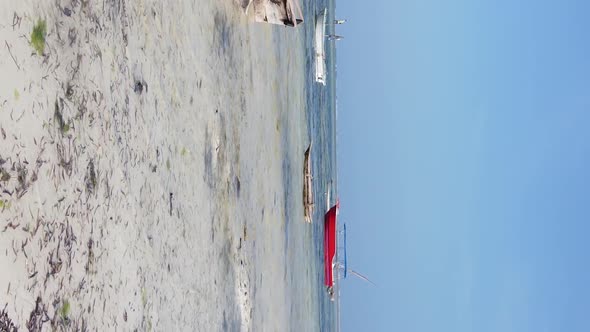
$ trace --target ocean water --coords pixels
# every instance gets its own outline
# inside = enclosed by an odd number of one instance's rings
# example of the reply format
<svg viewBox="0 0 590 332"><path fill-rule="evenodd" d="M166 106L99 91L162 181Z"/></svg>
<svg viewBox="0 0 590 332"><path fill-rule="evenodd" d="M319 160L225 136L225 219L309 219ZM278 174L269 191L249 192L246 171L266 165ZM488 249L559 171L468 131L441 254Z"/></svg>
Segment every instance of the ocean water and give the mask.
<svg viewBox="0 0 590 332"><path fill-rule="evenodd" d="M304 245L310 247L302 249L297 247L298 236L302 236L300 220L290 220L289 213L285 214L285 239L284 254L287 259L287 279L291 289L292 302L289 309L291 320L289 330L298 332L299 320L313 322L312 326L321 331L337 331L337 314L338 300L330 301L324 282L323 240L324 236L323 224L326 207L334 204L337 197L336 133L336 74L335 69L336 55L335 42L325 40L327 80L325 86L315 82L315 25L317 16L323 13L324 9L328 8L326 23L334 21L335 0L306 0L301 3L306 23L296 29L303 29L305 48L305 116L302 120L308 122L299 124L307 129L306 138L302 139L308 143L312 141L312 151L311 155L314 198L315 203L310 237L303 240ZM288 202L301 202L301 192L290 192L288 188L294 188L292 181L299 181L299 177L293 176L293 172L300 172L300 168L294 169L289 163L293 158L287 155L283 157L283 187L287 189L284 194L285 210L292 208ZM300 269L309 268L312 280L308 289L299 289L309 285L293 279L301 277ZM304 258L312 260L310 266L300 265L302 257L290 257L288 252L312 252ZM283 152L293 151L291 144L298 144L289 140L290 133L283 133ZM312 293L309 297L310 308L295 308L305 302L299 298L301 291ZM326 34L334 33L334 26L330 24L326 28ZM313 313L313 317L300 317L299 312ZM279 43L277 48L287 48L290 46ZM330 203L326 201L330 196ZM302 322L302 326L308 325Z"/></svg>
<svg viewBox="0 0 590 332"><path fill-rule="evenodd" d="M331 302L324 286L323 257L323 224L325 207L333 205L337 199L338 185L336 155L336 55L335 42L325 40L327 79L325 86L315 82L315 62L313 50L316 18L326 7L328 9L326 22L332 22L335 18L335 0L329 0L315 1L309 0L304 3L305 17L309 23L305 25L307 52L306 66L307 78L307 108L308 134L313 143L312 154L312 168L315 205L313 220L312 239L311 244L315 253L315 259L314 263L317 286L314 290L315 294L317 315L321 331L337 331L337 314L338 298L335 302ZM326 28L326 34L332 34L336 28L330 23ZM325 194L329 191L330 201L327 205L328 195Z"/></svg>

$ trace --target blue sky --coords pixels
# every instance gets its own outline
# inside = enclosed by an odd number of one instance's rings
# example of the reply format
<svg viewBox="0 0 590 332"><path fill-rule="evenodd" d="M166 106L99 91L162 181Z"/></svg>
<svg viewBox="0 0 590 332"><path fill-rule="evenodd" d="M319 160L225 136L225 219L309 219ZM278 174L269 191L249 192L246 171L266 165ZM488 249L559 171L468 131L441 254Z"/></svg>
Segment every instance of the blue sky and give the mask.
<svg viewBox="0 0 590 332"><path fill-rule="evenodd" d="M377 288L352 278L343 281L342 318L343 331L519 331L590 331L590 268L588 261L590 226L590 118L590 1L482 1L435 1L337 0L337 16L350 20L336 30L346 38L338 43L339 164L340 220L347 223L349 266L366 274L378 284Z"/></svg>

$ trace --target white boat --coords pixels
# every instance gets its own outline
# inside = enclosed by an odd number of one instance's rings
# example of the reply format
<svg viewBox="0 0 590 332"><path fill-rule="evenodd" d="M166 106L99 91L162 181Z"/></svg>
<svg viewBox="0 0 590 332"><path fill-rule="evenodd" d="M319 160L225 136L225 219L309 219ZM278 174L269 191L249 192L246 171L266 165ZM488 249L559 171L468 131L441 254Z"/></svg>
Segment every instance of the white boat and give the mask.
<svg viewBox="0 0 590 332"><path fill-rule="evenodd" d="M326 64L325 51L324 46L325 36L327 9L324 9L323 13L317 16L316 20L315 33L315 53L316 75L316 81L324 86L326 83Z"/></svg>

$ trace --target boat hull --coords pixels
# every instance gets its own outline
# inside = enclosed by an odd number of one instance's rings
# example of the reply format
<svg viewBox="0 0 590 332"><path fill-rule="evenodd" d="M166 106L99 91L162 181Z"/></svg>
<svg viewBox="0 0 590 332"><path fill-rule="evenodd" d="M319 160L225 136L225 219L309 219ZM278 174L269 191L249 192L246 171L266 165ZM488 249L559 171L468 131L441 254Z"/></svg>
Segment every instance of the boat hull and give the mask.
<svg viewBox="0 0 590 332"><path fill-rule="evenodd" d="M308 223L312 223L313 207L314 209L313 190L312 175L311 171L312 169L311 160L311 151L312 145L311 142L304 154L304 167L303 174L304 178L303 189L304 214L304 218Z"/></svg>
<svg viewBox="0 0 590 332"><path fill-rule="evenodd" d="M252 11L254 14L254 21L275 24L293 27L297 26L303 22L303 17L297 0L281 0L277 1L265 0L251 0L246 7L246 11Z"/></svg>
<svg viewBox="0 0 590 332"><path fill-rule="evenodd" d="M323 13L317 16L316 20L315 33L315 54L316 76L316 82L317 82L325 86L326 82L326 75L325 52L325 45L324 47L325 35L326 23L327 9L325 9Z"/></svg>
<svg viewBox="0 0 590 332"><path fill-rule="evenodd" d="M324 268L325 276L324 281L325 285L330 289L334 286L334 278L333 274L334 266L334 261L336 249L336 234L338 204L330 209L325 215L324 226Z"/></svg>

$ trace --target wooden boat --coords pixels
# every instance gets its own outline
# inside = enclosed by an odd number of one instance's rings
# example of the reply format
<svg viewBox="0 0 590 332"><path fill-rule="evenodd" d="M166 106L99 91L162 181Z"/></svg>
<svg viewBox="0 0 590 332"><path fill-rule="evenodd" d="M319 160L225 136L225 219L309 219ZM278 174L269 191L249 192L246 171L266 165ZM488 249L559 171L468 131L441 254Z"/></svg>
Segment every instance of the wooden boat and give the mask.
<svg viewBox="0 0 590 332"><path fill-rule="evenodd" d="M295 27L303 22L303 14L298 0L249 0L246 9L246 14L251 9L254 13L254 17L255 21L260 22L282 25L291 27Z"/></svg>
<svg viewBox="0 0 590 332"><path fill-rule="evenodd" d="M311 152L312 144L311 142L304 154L304 163L303 176L304 180L303 187L303 195L304 213L304 217L306 222L311 223L312 219L314 204L313 197L313 191L312 176L311 172L312 168L311 159Z"/></svg>

